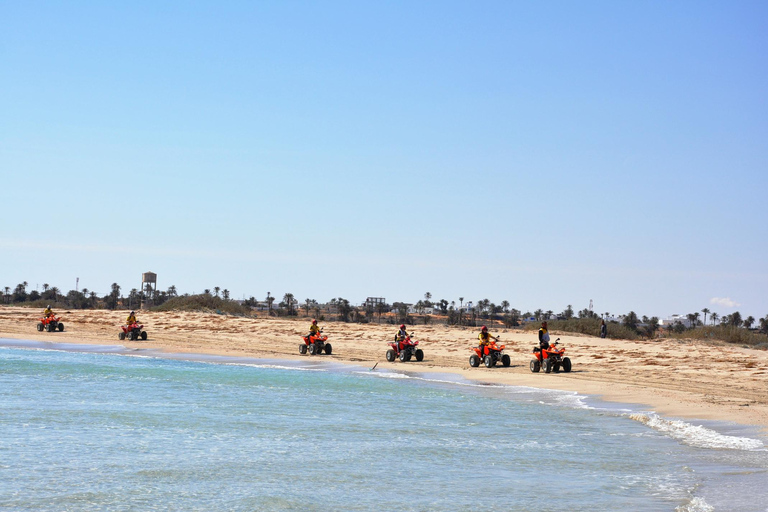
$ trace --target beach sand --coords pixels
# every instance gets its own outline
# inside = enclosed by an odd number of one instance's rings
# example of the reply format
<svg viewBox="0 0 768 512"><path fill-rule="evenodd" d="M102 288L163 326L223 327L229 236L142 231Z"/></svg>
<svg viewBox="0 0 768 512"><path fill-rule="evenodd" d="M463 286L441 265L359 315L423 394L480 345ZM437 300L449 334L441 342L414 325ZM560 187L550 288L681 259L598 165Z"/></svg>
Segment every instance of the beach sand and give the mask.
<svg viewBox="0 0 768 512"><path fill-rule="evenodd" d="M118 333L128 311L62 310L56 312L65 326L65 332L38 332L35 327L42 312L26 308L0 306L0 338L153 348L173 353L190 353L288 359L320 357L343 363L405 371L454 373L468 379L501 384L573 391L611 401L644 405L664 417L725 421L757 426L768 432L768 352L708 341L664 339L649 341L613 340L553 331L553 339L559 337L574 365L571 373L532 373L529 368L532 347L537 344L537 334L516 329L491 329L492 335L500 335L513 364L508 368L471 368L468 362L471 347L476 344L478 329L440 325L417 325L408 327L426 354L423 362L389 363L385 360L387 343L398 329L394 325L319 322L333 347L332 356L301 356L298 352L300 337L308 331L309 318L243 318L207 313L179 312L139 312L137 316L150 337L145 341L118 341Z"/></svg>

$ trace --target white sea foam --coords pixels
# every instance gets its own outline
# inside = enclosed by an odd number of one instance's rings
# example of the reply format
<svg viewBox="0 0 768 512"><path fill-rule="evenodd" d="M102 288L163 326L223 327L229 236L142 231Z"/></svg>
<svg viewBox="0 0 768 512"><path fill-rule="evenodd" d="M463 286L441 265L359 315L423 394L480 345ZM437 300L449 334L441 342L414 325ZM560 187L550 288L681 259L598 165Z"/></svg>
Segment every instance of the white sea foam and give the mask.
<svg viewBox="0 0 768 512"><path fill-rule="evenodd" d="M657 431L691 446L702 448L744 450L750 451L766 449L763 442L756 439L724 435L703 426L699 426L678 420L670 420L664 419L654 414L635 413L628 416L629 418L647 425Z"/></svg>
<svg viewBox="0 0 768 512"><path fill-rule="evenodd" d="M705 499L698 497L693 497L690 502L683 505L678 506L675 510L675 512L714 512L715 508L706 503Z"/></svg>

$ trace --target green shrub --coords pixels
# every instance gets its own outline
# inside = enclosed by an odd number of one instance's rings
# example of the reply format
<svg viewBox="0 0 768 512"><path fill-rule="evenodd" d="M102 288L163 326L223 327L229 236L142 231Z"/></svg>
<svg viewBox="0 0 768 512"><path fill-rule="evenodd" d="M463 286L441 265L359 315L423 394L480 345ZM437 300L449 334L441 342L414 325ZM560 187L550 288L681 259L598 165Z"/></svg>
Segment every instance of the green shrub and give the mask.
<svg viewBox="0 0 768 512"><path fill-rule="evenodd" d="M748 329L729 325L720 325L718 326L702 326L680 332L675 332L669 333L669 337L679 339L692 339L717 340L734 344L739 344L757 348L762 348L768 345L768 336Z"/></svg>
<svg viewBox="0 0 768 512"><path fill-rule="evenodd" d="M549 331L554 331L578 333L599 337L601 321L599 318L572 318L567 320L551 320L547 321ZM641 335L623 325L616 322L609 322L607 325L607 337L613 339L624 339L635 340L642 339ZM527 322L524 327L526 331L537 331L541 323Z"/></svg>
<svg viewBox="0 0 768 512"><path fill-rule="evenodd" d="M225 300L219 297L207 294L200 294L198 295L187 295L175 297L156 307L152 308L152 311L191 311L214 312L218 314L225 314L237 316L247 316L251 315L251 309L236 302L231 300Z"/></svg>

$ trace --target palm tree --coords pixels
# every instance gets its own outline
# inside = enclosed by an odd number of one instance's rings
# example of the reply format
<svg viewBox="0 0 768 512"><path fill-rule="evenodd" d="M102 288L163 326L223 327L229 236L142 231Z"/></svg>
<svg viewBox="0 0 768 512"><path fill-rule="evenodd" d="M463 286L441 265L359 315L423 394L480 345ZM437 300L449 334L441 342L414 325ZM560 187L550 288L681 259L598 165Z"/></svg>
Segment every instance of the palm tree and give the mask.
<svg viewBox="0 0 768 512"><path fill-rule="evenodd" d="M47 291L49 288L50 287L48 283L44 283L43 286L44 293L47 292Z"/></svg>
<svg viewBox="0 0 768 512"><path fill-rule="evenodd" d="M755 322L755 318L754 317L750 315L744 320L744 324L747 329L751 329L751 327L754 323Z"/></svg>
<svg viewBox="0 0 768 512"><path fill-rule="evenodd" d="M714 312L712 312L710 316L710 318L713 326L716 322L719 317L718 313Z"/></svg>
<svg viewBox="0 0 768 512"><path fill-rule="evenodd" d="M704 319L703 324L706 325L707 314L711 313L709 309L705 307L705 308L702 309L701 312L704 313Z"/></svg>
<svg viewBox="0 0 768 512"><path fill-rule="evenodd" d="M222 296L224 300L229 300L230 298L230 292L228 289L224 289L223 291L222 289Z"/></svg>
<svg viewBox="0 0 768 512"><path fill-rule="evenodd" d="M218 297L220 289L220 287L216 286L214 288L214 293L216 297Z"/></svg>
<svg viewBox="0 0 768 512"><path fill-rule="evenodd" d="M6 286L4 288L4 295L6 303L9 301L10 287Z"/></svg>
<svg viewBox="0 0 768 512"><path fill-rule="evenodd" d="M459 297L460 303L459 315L458 320L458 324L461 325L462 325L462 319L463 303L464 297Z"/></svg>
<svg viewBox="0 0 768 512"><path fill-rule="evenodd" d="M176 285L172 285L167 289L167 293L170 298L173 298L177 296L177 290L175 286Z"/></svg>
<svg viewBox="0 0 768 512"><path fill-rule="evenodd" d="M53 287L52 286L51 291L53 294L54 298L54 302L56 302L58 301L58 297L60 293L60 291L57 287Z"/></svg>
<svg viewBox="0 0 768 512"><path fill-rule="evenodd" d="M501 303L501 307L503 312L506 313L509 311L510 304L507 300L503 300Z"/></svg>
<svg viewBox="0 0 768 512"><path fill-rule="evenodd" d="M543 314L543 310L542 309L538 309L534 312L535 318L536 316L537 321L540 321Z"/></svg>
<svg viewBox="0 0 768 512"><path fill-rule="evenodd" d="M693 314L694 318L694 326L700 324L699 318L699 314L700 313L696 312Z"/></svg>

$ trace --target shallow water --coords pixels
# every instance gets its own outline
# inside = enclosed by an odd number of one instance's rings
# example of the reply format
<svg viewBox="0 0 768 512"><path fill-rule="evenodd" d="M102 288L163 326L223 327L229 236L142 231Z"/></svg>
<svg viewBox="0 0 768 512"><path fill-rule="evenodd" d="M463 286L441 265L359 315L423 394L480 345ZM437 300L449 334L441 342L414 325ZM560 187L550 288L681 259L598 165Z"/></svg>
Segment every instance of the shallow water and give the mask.
<svg viewBox="0 0 768 512"><path fill-rule="evenodd" d="M319 358L307 358L307 363L209 358L204 362L153 357L128 357L121 348L92 349L31 343L28 348L0 347L0 508L15 510L324 510L491 510L768 511L768 453L758 435L743 428L674 422L639 412L606 407L577 394L464 382L450 376L391 373L333 364ZM154 356L150 351L131 354Z"/></svg>

